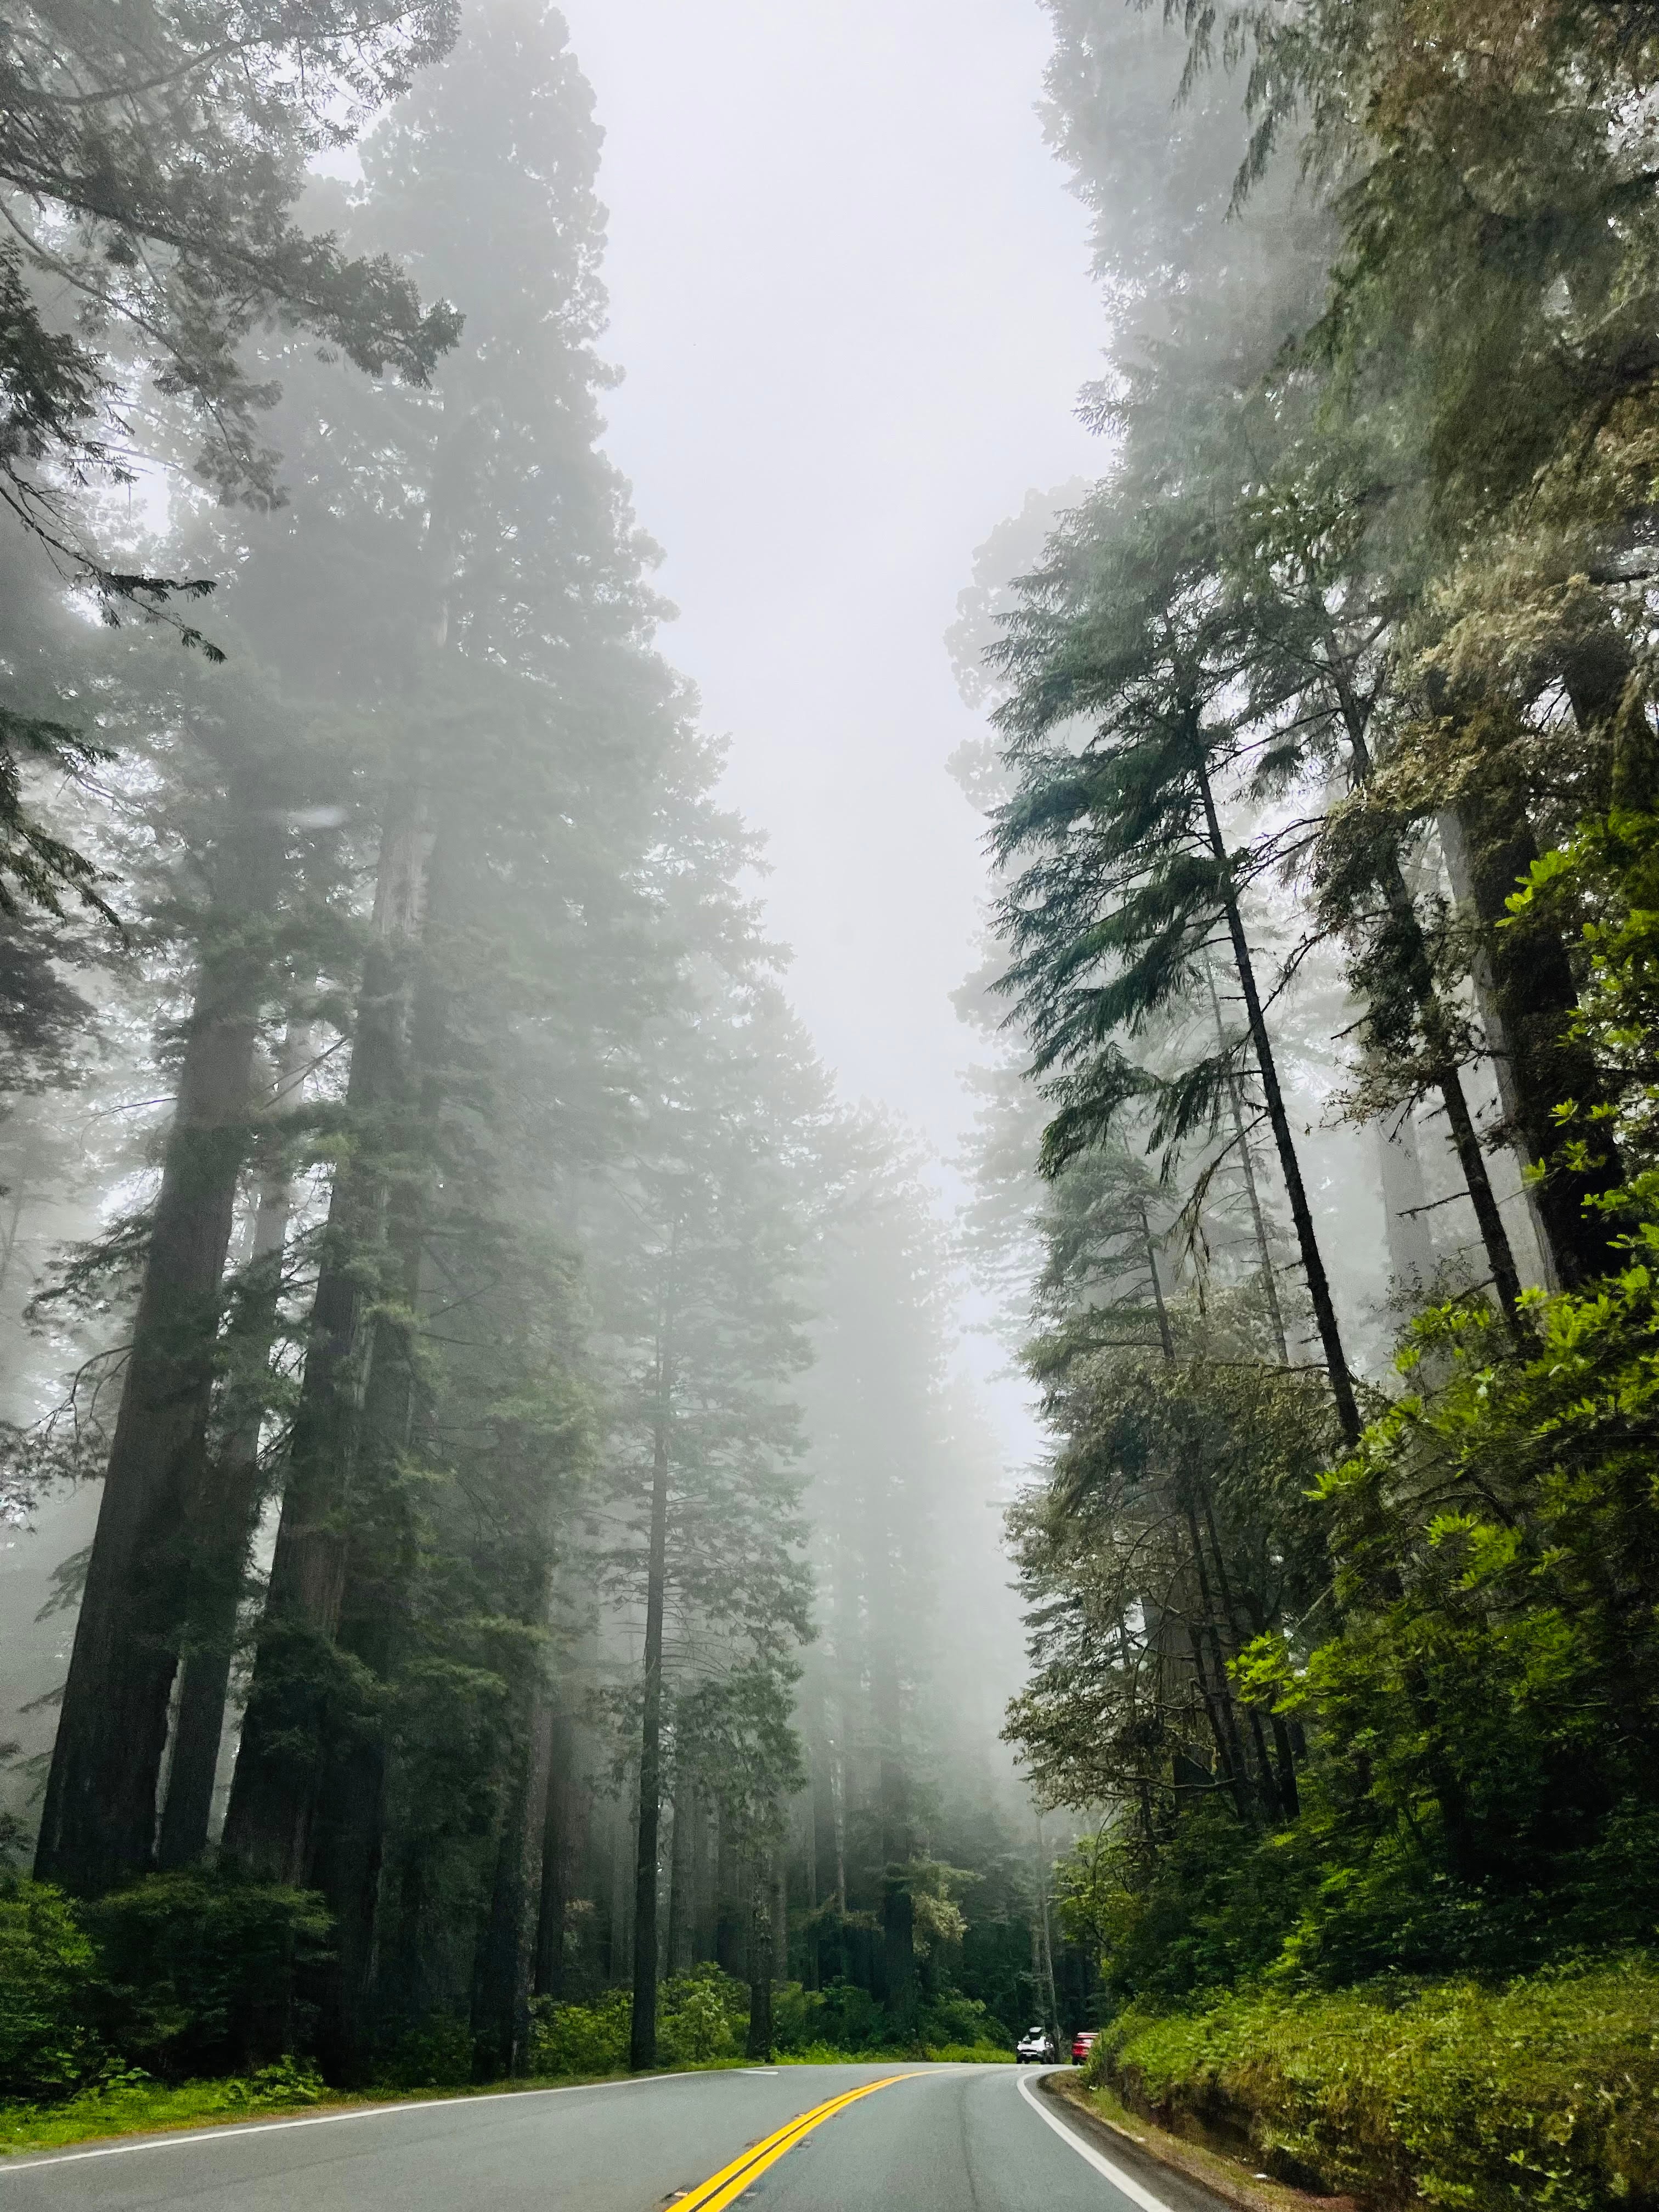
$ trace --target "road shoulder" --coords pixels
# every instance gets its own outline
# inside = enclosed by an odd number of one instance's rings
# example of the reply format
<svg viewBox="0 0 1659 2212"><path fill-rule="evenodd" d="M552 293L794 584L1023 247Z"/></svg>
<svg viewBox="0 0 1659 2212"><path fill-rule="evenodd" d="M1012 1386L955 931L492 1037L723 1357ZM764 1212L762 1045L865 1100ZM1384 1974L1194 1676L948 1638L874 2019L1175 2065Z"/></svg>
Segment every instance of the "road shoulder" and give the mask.
<svg viewBox="0 0 1659 2212"><path fill-rule="evenodd" d="M1233 2207L1233 2212L1358 2212L1353 2199L1314 2195L1287 2185L1249 2174L1224 2154L1174 2135L1137 2116L1106 2117L1073 2069L1059 2069L1041 2076L1034 2086L1066 2127L1129 2174L1174 2212L1218 2212L1218 2206Z"/></svg>

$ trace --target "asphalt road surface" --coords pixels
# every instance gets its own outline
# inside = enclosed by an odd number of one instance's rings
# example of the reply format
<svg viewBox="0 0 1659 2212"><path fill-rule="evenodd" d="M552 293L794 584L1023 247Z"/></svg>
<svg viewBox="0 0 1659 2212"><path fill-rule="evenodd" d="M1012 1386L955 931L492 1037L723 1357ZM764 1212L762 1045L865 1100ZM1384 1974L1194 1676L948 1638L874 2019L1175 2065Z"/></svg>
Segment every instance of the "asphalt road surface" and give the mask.
<svg viewBox="0 0 1659 2212"><path fill-rule="evenodd" d="M157 2137L0 2161L0 2212L141 2212L167 2206L190 2212L721 2212L741 2199L741 2212L1218 2212L1218 2200L1108 2137L1105 2149L1076 2135L1036 2086L1036 2070L1009 2067L887 2065L734 2069L596 2086L373 2108Z"/></svg>

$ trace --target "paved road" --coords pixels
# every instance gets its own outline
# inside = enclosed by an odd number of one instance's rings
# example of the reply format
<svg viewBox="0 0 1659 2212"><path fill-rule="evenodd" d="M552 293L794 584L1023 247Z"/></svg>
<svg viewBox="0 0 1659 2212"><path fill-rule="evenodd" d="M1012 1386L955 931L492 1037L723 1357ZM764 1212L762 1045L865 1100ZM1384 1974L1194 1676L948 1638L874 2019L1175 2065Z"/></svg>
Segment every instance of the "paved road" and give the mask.
<svg viewBox="0 0 1659 2212"><path fill-rule="evenodd" d="M180 2135L0 2163L0 2212L143 2212L163 2206L194 2212L656 2212L684 2196L684 2212L720 2212L741 2198L740 2212L1217 2212L1216 2199L1115 2146L1103 2154L1060 2125L1026 2069L883 2066L795 2067L653 2077L633 2082L381 2108ZM884 2080L888 2082L792 2136L791 2124L828 2101Z"/></svg>

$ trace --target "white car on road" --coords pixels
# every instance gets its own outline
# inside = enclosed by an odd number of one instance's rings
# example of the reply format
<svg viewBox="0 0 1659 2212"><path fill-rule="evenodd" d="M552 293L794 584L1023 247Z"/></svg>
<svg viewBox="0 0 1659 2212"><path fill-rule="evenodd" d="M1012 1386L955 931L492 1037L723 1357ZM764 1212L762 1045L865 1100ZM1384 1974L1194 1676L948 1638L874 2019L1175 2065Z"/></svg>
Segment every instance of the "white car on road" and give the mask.
<svg viewBox="0 0 1659 2212"><path fill-rule="evenodd" d="M1033 2027L1018 2041L1016 2051L1017 2063L1054 2063L1055 2048L1052 2039L1042 2027Z"/></svg>

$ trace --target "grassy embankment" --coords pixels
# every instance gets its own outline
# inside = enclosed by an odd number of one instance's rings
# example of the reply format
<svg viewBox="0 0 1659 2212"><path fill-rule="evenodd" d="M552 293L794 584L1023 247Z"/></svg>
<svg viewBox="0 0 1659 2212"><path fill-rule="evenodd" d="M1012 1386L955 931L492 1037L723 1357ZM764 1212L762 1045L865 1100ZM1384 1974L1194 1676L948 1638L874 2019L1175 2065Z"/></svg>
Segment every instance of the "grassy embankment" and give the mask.
<svg viewBox="0 0 1659 2212"><path fill-rule="evenodd" d="M1103 2036L1085 2078L1104 2094L1109 2120L1123 2110L1233 2156L1242 2166L1383 2207L1425 2203L1489 2212L1535 2205L1556 2212L1639 2212L1659 2204L1659 1966L1638 1955L1527 1977L1498 1988L1468 1980L1411 1983L1292 1997L1239 1993L1179 2012L1128 2008Z"/></svg>

